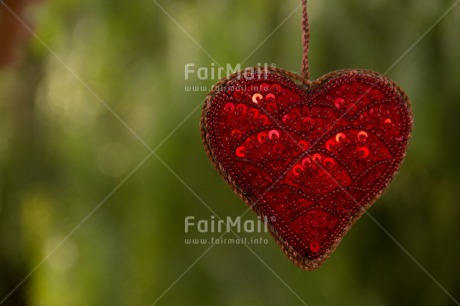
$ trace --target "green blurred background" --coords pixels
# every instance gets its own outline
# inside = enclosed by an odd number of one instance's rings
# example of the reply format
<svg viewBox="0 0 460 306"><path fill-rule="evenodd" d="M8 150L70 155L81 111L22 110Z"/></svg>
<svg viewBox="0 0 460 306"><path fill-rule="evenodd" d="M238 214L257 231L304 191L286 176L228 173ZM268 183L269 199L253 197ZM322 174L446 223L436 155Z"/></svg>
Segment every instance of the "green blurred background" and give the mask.
<svg viewBox="0 0 460 306"><path fill-rule="evenodd" d="M218 79L202 81L195 76L185 81L184 66L191 62L198 68L241 63L242 67L270 63L295 72L301 68L300 0L277 1L257 0L205 0L183 1L147 0L64 0L32 1L8 1L10 5L24 2L27 6L16 11L38 36L31 35L27 30L3 31L0 49L14 48L10 57L4 55L0 78L0 301L5 305L234 305L456 305L460 299L459 189L460 79L460 5L455 7L419 41L418 40L457 0L355 1L309 1L312 34L310 58L313 78L341 68L367 68L387 74L411 96L416 125L405 164L389 189L369 212L395 240L367 216L361 218L322 269L305 273L291 263L267 234L256 234L269 239L269 244L251 246L254 253L244 246L220 245L185 245L184 238L211 237L196 232L184 233L184 217L212 218L206 204L221 217L237 217L247 209L213 169L202 147L199 130L200 107L207 91L187 92L185 86L211 86ZM13 19L10 11L2 6L0 24ZM19 38L7 45L6 33ZM244 219L256 219L253 213L244 215ZM155 152L149 156L150 151L134 134Z"/></svg>

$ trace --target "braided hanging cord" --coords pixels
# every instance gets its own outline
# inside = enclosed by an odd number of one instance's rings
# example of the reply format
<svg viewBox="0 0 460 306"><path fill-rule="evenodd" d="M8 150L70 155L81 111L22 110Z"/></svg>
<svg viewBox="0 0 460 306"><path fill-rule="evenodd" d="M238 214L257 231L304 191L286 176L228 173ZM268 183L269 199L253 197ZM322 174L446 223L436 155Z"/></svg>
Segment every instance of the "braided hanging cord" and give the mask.
<svg viewBox="0 0 460 306"><path fill-rule="evenodd" d="M307 80L310 80L309 64L308 57L309 46L310 34L310 30L308 18L307 7L307 0L302 0L302 37L303 55L301 71L301 75Z"/></svg>

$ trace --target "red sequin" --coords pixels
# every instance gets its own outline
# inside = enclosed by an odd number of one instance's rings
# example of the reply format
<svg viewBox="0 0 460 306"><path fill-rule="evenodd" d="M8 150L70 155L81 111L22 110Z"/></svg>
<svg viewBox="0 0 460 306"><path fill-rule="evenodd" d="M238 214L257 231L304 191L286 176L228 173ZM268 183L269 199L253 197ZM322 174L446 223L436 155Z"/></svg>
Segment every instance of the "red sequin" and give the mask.
<svg viewBox="0 0 460 306"><path fill-rule="evenodd" d="M314 241L310 242L310 250L314 253L315 253L319 252L321 247L320 246L318 242Z"/></svg>
<svg viewBox="0 0 460 306"><path fill-rule="evenodd" d="M270 71L248 78L234 77L211 92L204 108L202 127L204 143L218 169L225 178L256 212L268 220L272 233L282 248L296 264L307 269L318 268L335 248L353 223L382 193L399 167L404 157L412 126L412 117L408 99L399 87L386 78L371 72L347 71L332 74L311 85L299 85L281 72Z"/></svg>

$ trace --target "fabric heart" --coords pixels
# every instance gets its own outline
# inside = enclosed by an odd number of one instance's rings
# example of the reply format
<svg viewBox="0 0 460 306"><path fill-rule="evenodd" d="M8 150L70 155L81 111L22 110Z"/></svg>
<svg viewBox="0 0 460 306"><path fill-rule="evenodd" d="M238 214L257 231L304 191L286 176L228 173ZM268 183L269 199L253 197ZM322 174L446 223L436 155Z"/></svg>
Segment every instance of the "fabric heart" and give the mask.
<svg viewBox="0 0 460 306"><path fill-rule="evenodd" d="M397 85L384 76L374 72L361 70L345 70L333 72L313 82L281 69L266 67L257 67L232 75L218 83L212 90L204 103L201 125L202 138L207 152L213 164L238 195L260 216L267 221L271 233L281 248L294 263L307 270L316 269L327 259L356 220L382 195L403 161L412 127L412 116L408 97Z"/></svg>

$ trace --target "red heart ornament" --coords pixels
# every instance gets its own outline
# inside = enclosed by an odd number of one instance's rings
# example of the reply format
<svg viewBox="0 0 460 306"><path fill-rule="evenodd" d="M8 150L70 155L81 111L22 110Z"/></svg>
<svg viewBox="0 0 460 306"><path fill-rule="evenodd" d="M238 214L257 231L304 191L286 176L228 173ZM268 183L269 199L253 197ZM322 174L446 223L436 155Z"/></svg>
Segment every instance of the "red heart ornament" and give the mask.
<svg viewBox="0 0 460 306"><path fill-rule="evenodd" d="M313 82L281 69L266 67L256 67L229 76L217 84L208 95L203 108L201 128L203 142L210 159L221 175L245 203L267 222L270 232L286 255L297 265L308 270L316 269L327 259L357 219L382 195L403 161L412 127L412 117L409 99L397 85L386 77L375 72L360 70L345 70L333 72Z"/></svg>

